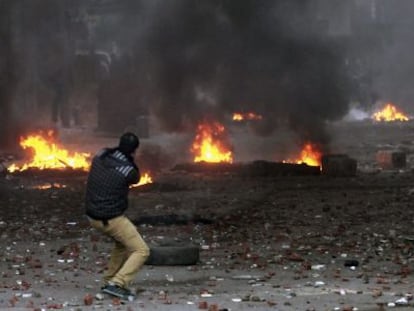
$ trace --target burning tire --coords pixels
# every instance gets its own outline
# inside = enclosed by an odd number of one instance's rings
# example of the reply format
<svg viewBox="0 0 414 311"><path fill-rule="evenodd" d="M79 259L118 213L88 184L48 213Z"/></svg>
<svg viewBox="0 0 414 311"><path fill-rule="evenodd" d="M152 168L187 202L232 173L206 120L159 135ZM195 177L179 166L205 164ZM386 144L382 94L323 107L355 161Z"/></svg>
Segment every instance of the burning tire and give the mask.
<svg viewBox="0 0 414 311"><path fill-rule="evenodd" d="M150 247L150 255L146 261L146 265L166 266L183 265L195 265L199 260L200 255L200 251L198 247L191 245L187 245L183 246L158 246Z"/></svg>

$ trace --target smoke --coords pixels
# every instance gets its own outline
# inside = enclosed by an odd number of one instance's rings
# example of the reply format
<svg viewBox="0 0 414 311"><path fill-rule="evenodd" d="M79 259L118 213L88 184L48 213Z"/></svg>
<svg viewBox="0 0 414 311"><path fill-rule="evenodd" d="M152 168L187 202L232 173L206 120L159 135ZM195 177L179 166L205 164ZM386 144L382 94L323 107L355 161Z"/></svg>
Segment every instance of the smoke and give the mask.
<svg viewBox="0 0 414 311"><path fill-rule="evenodd" d="M414 82L414 60L412 55L414 35L412 31L413 24L412 13L414 9L414 2L409 0L403 0L393 5L388 1L382 0L377 5L374 17L378 22L379 26L373 32L376 39L376 45L368 47L370 53L366 53L367 58L366 65L371 74L372 80L372 88L378 99L384 102L391 101L399 106L404 107L406 111L414 112L412 102L413 104L414 92L412 86Z"/></svg>
<svg viewBox="0 0 414 311"><path fill-rule="evenodd" d="M11 1L2 1L0 4L0 42L2 42L0 49L0 125L0 146L11 146L14 139L18 138L18 136L12 134L17 126L14 125L13 118L11 101L16 82L16 78L13 71L13 67L14 63L12 57L12 51L11 44L12 40L10 30L9 21L10 7Z"/></svg>
<svg viewBox="0 0 414 311"><path fill-rule="evenodd" d="M0 54L0 130L2 134L0 138L0 147L5 147L9 149L14 149L18 146L19 138L26 132L49 124L52 128L52 122L44 122L54 112L57 101L65 102L67 98L64 93L68 83L61 78L62 72L71 65L64 61L71 50L63 44L62 36L63 22L65 16L61 17L63 11L64 0L58 2L49 0L41 1L7 0L0 0ZM44 109L37 103L43 101L50 104L52 108ZM51 95L44 100L41 95L45 94L44 90L48 91ZM52 110L46 117L41 114L48 110ZM61 115L68 115L67 111L60 110Z"/></svg>
<svg viewBox="0 0 414 311"><path fill-rule="evenodd" d="M20 96L0 108L33 107L16 113L40 120L46 116L35 116L32 111L48 111L45 115L64 126L69 126L71 113L68 101L80 76L73 79L75 52L80 50L79 42L90 44L83 51L107 49L109 62L105 61L105 72L96 95L98 103L104 102L98 109L98 123L118 125L117 129L133 121L143 103L147 104L166 132L194 132L198 123L204 119L224 122L237 111L253 112L265 116L260 122L251 123L253 132L262 136L272 135L281 126L289 126L303 142L309 140L327 146L330 140L325 128L326 121L339 119L348 111L349 93L349 82L345 66L344 43L322 30L315 4L320 1L286 0L171 0L146 0L114 1L110 0L66 1L12 1L2 0L1 4L13 8L11 25L15 28L5 31L15 50L10 63L20 63L12 69L22 89L13 91ZM83 69L83 76L90 76L90 69ZM103 78L108 72L112 79ZM27 94L33 88L36 94ZM118 49L109 47L113 42ZM6 28L11 23L3 22Z"/></svg>
<svg viewBox="0 0 414 311"><path fill-rule="evenodd" d="M149 73L154 90L151 105L153 110L166 131L182 131L195 128L196 124L208 116L218 121L226 119L232 113L238 111L252 111L265 116L262 121L254 123L253 130L260 135L270 135L281 125L288 125L304 140L311 140L324 145L330 141L324 125L327 120L340 119L348 110L347 77L344 68L344 58L341 47L336 42L312 27L315 23L315 15L308 2L297 0L280 0L276 1L258 0L228 1L222 0L202 1L183 0L174 2L157 1L151 8L154 15L148 21L145 31L137 44L135 51L142 56L141 49L146 49L145 64L152 64Z"/></svg>
<svg viewBox="0 0 414 311"><path fill-rule="evenodd" d="M194 132L198 123L204 120L227 121L233 112L254 112L263 116L261 121L251 122L252 132L263 137L277 133L280 127L288 127L295 132L302 142L310 140L328 148L329 138L326 128L328 121L340 119L348 112L351 101L365 108L379 100L396 102L409 111L414 94L412 90L414 61L411 55L413 38L411 14L414 4L411 0L400 0L397 5L387 0L360 1L324 0L305 1L301 0L121 0L39 0L35 1L15 0L0 0L0 53L0 128L2 135L0 145L13 140L19 124L41 123L48 118L67 126L71 123L70 101L75 102L73 93L81 93L98 86L99 90L93 94L98 103L106 102L98 108L98 123L116 125L115 131L133 122L136 115L145 115L146 111L141 107L148 106L166 132ZM80 50L86 56L80 62L77 54ZM98 73L96 62L106 74Z"/></svg>

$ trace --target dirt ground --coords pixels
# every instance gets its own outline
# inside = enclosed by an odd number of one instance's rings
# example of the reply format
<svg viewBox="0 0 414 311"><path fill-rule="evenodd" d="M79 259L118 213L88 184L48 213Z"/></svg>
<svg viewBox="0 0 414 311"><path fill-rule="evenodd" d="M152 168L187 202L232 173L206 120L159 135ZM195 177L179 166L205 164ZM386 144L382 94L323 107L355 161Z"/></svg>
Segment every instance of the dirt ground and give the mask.
<svg viewBox="0 0 414 311"><path fill-rule="evenodd" d="M414 133L411 125L359 129L354 125L336 126L332 131L336 140L332 144L358 160L358 172L355 177L335 178L324 176L295 176L253 177L231 174L192 174L184 172L164 171L151 186L131 189L128 216L133 220L143 216L176 214L209 219L211 223L192 222L172 225L140 225L139 230L151 246L171 241L200 246L200 260L195 266L144 266L133 285L138 292L138 300L122 303L117 300L99 296L102 275L112 243L89 227L83 213L84 175L66 176L0 176L0 309L5 310L40 310L54 309L77 310L284 310L384 310L393 309L414 310L413 290L414 212L412 205L414 194L414 178L410 157L414 148ZM402 170L378 170L373 157L378 149L402 146L408 157L408 167ZM37 186L52 183L54 187L41 190Z"/></svg>

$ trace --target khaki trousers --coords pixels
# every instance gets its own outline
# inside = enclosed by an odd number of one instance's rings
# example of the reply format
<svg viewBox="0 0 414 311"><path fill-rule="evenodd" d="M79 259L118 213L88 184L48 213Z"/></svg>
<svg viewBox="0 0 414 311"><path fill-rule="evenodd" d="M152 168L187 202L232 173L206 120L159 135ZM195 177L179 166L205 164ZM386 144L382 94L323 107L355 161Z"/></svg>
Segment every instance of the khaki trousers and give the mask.
<svg viewBox="0 0 414 311"><path fill-rule="evenodd" d="M97 220L89 219L91 226L96 229L113 238L115 242L114 249L113 247L107 269L104 275L104 281L106 284L110 283L114 283L122 287L127 288L145 262L149 254L149 248L137 230L134 224L125 216L120 216L109 220L106 226L101 220Z"/></svg>

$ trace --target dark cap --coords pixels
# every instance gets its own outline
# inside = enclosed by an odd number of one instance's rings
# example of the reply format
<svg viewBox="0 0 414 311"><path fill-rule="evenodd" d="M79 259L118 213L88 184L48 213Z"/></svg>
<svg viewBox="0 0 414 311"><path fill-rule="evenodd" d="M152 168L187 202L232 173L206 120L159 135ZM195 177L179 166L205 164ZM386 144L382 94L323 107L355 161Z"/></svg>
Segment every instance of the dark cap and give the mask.
<svg viewBox="0 0 414 311"><path fill-rule="evenodd" d="M119 150L125 154L130 154L134 152L138 147L140 142L139 141L138 137L134 134L130 132L125 132L120 138L119 143L119 147L118 145Z"/></svg>

